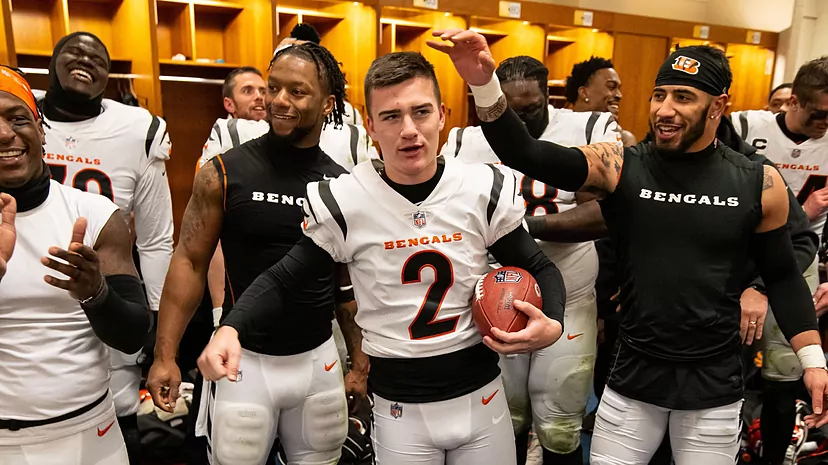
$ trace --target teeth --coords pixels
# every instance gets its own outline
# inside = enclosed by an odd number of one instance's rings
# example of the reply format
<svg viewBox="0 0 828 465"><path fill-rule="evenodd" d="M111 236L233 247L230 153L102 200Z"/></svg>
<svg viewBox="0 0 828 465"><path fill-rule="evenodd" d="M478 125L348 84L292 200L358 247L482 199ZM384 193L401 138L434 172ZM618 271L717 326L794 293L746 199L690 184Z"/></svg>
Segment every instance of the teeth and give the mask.
<svg viewBox="0 0 828 465"><path fill-rule="evenodd" d="M13 151L8 151L0 152L0 158L9 158L21 156L24 152L21 150L17 150Z"/></svg>
<svg viewBox="0 0 828 465"><path fill-rule="evenodd" d="M92 80L92 76L87 72L83 70L79 69L74 69L69 73L73 75L78 75L87 79L91 81Z"/></svg>
<svg viewBox="0 0 828 465"><path fill-rule="evenodd" d="M292 117L279 115L274 115L275 118L280 119L287 120L292 119Z"/></svg>

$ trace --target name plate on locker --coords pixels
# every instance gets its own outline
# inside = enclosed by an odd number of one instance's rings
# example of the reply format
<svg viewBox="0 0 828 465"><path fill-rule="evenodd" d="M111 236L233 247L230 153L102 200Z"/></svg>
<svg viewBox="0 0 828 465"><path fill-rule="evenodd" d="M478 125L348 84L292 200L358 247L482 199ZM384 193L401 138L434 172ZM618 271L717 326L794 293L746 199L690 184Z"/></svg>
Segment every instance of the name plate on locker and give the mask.
<svg viewBox="0 0 828 465"><path fill-rule="evenodd" d="M701 39L708 39L710 30L709 26L705 25L695 25L694 28L693 37Z"/></svg>
<svg viewBox="0 0 828 465"><path fill-rule="evenodd" d="M499 16L517 19L520 19L521 15L521 3L515 2L505 1L501 0L499 3Z"/></svg>
<svg viewBox="0 0 828 465"><path fill-rule="evenodd" d="M593 12L591 11L576 10L574 14L574 25L580 26L591 27L593 24Z"/></svg>
<svg viewBox="0 0 828 465"><path fill-rule="evenodd" d="M413 0L413 6L418 7L432 9L438 9L438 0Z"/></svg>
<svg viewBox="0 0 828 465"><path fill-rule="evenodd" d="M759 31L748 31L746 41L751 44L760 44L761 42L761 32Z"/></svg>

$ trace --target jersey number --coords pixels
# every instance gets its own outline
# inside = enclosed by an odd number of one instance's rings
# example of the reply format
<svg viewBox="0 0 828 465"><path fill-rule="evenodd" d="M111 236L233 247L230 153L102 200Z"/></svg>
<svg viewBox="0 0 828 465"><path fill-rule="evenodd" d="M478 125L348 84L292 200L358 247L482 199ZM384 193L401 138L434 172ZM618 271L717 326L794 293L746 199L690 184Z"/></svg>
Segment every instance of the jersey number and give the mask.
<svg viewBox="0 0 828 465"><path fill-rule="evenodd" d="M810 195L815 191L826 187L826 180L828 180L828 176L822 175L810 175L805 182L797 196L797 199L800 204L804 204Z"/></svg>
<svg viewBox="0 0 828 465"><path fill-rule="evenodd" d="M446 256L439 252L432 250L428 250L415 253L409 257L402 269L402 284L411 284L420 283L423 269L427 267L432 268L434 275L434 281L429 288L417 315L409 327L409 335L412 340L418 340L430 338L454 332L460 316L437 320L441 305L449 289L454 283L454 276L452 263Z"/></svg>
<svg viewBox="0 0 828 465"><path fill-rule="evenodd" d="M521 182L521 192L526 204L526 214L532 216L538 214L542 215L559 213L558 204L554 202L558 195L558 189L557 189L523 175ZM535 190L536 185L542 187L542 193L539 195Z"/></svg>
<svg viewBox="0 0 828 465"><path fill-rule="evenodd" d="M95 181L99 187L100 194L114 201L113 189L111 179L104 173L95 169L87 168L76 173L73 179L72 187L84 191L88 191L88 184ZM66 165L48 164L51 174L51 178L59 183L64 184L67 176L67 169Z"/></svg>

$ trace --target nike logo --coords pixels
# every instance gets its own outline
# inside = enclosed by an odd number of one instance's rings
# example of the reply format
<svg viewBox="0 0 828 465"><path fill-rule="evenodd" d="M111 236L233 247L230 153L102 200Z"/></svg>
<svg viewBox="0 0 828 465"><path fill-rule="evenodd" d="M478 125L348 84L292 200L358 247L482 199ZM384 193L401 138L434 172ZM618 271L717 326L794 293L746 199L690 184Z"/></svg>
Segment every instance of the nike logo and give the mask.
<svg viewBox="0 0 828 465"><path fill-rule="evenodd" d="M585 333L580 333L573 335L568 333L567 335L567 339L570 340L572 340L583 335Z"/></svg>
<svg viewBox="0 0 828 465"><path fill-rule="evenodd" d="M337 361L332 362L334 363L329 364L331 365L325 364L325 366L324 367L326 372L328 372L336 365Z"/></svg>
<svg viewBox="0 0 828 465"><path fill-rule="evenodd" d="M107 426L107 427L102 430L99 428L97 429L97 433L98 437L103 437L110 429L114 424L116 422L114 421Z"/></svg>
<svg viewBox="0 0 828 465"><path fill-rule="evenodd" d="M498 389L488 397L482 397L482 403L484 406L489 404L499 391L499 389Z"/></svg>
<svg viewBox="0 0 828 465"><path fill-rule="evenodd" d="M503 412L498 418L492 417L492 424L495 425L499 423L503 418L505 416L505 412Z"/></svg>

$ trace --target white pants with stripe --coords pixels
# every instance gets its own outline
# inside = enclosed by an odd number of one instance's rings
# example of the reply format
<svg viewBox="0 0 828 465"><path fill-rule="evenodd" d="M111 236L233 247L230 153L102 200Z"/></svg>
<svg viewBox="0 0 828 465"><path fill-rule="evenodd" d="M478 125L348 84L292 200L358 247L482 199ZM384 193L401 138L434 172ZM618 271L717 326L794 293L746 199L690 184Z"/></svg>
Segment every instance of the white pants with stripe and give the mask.
<svg viewBox="0 0 828 465"><path fill-rule="evenodd" d="M595 297L591 296L568 305L565 311L564 322L565 334L552 346L529 354L501 355L500 364L513 426L516 434L526 433L532 425L541 445L547 450L560 454L567 454L576 450L580 443L580 432L590 390L597 348L597 307Z"/></svg>
<svg viewBox="0 0 828 465"><path fill-rule="evenodd" d="M669 425L670 441L676 465L734 465L739 446L741 401L719 407L697 410L672 410L630 399L615 392L607 386L597 412L595 428L593 433L590 458L590 465L634 465L647 464L659 446Z"/></svg>
<svg viewBox="0 0 828 465"><path fill-rule="evenodd" d="M109 347L110 357L110 388L113 394L116 412L117 417L122 417L138 413L140 404L141 370L137 363L137 359L141 354L141 350L133 354L127 354Z"/></svg>
<svg viewBox="0 0 828 465"><path fill-rule="evenodd" d="M18 440L22 445L0 445L0 464L5 465L129 465L126 447L116 417L112 397L110 394L103 402L87 412L77 417L57 423L14 431L4 430L0 431L3 443L7 444ZM66 431L76 430L83 427L80 431L65 436ZM49 438L44 440L38 438Z"/></svg>
<svg viewBox="0 0 828 465"><path fill-rule="evenodd" d="M514 437L502 382L499 377L487 385L469 394L445 401L426 403L397 403L374 395L374 428L372 437L374 448L376 465L514 465L516 461Z"/></svg>
<svg viewBox="0 0 828 465"><path fill-rule="evenodd" d="M334 465L338 462L348 429L348 416L341 365L333 337L315 349L301 354L286 356L269 356L243 350L239 368L239 380L234 383L225 378L216 383L205 383L196 429L197 436L207 436L209 454L212 465L264 465L277 435L284 448L289 465Z"/></svg>

